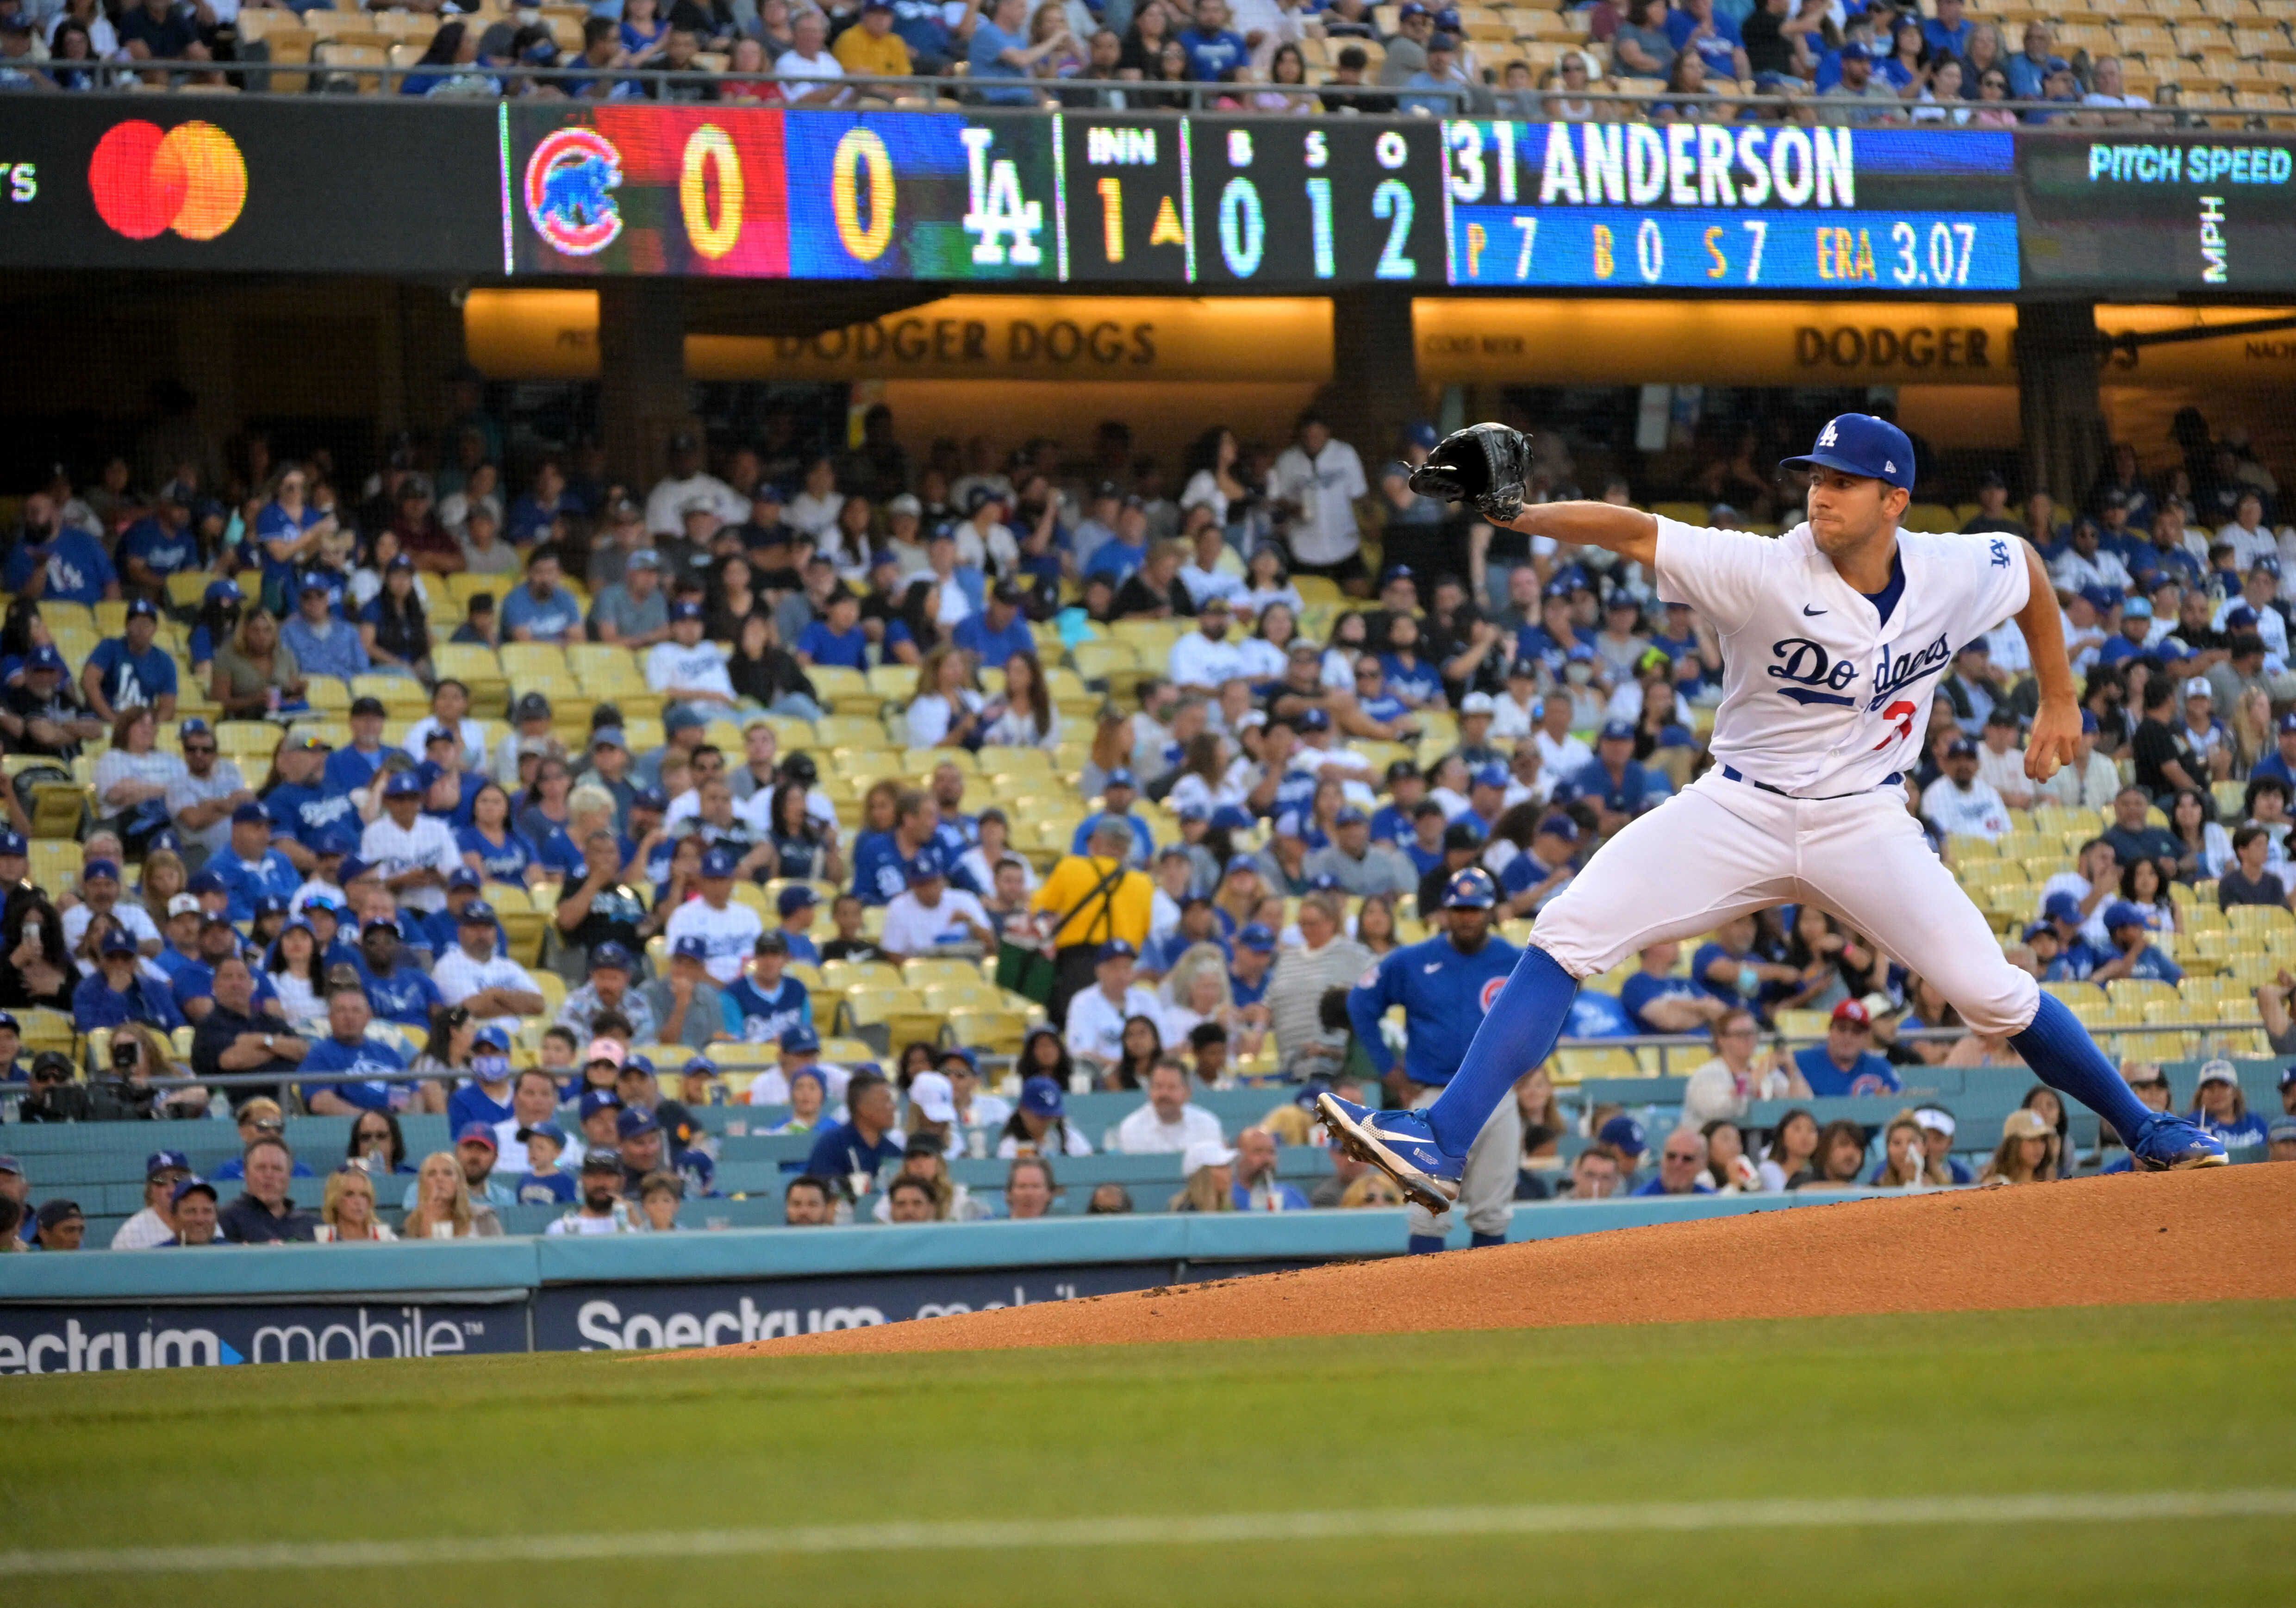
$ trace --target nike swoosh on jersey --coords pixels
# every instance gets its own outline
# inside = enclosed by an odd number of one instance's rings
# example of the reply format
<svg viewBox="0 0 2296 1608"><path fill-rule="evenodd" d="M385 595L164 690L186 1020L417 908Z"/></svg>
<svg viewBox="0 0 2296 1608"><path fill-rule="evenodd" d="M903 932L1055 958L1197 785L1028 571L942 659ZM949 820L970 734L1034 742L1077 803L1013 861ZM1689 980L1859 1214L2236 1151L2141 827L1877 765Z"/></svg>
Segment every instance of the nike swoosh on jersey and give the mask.
<svg viewBox="0 0 2296 1608"><path fill-rule="evenodd" d="M1443 963L1439 962L1426 964L1423 969L1424 974L1432 974L1442 969Z"/></svg>
<svg viewBox="0 0 2296 1608"><path fill-rule="evenodd" d="M1827 611L1805 605L1802 610L1803 615L1812 617L1826 614Z"/></svg>

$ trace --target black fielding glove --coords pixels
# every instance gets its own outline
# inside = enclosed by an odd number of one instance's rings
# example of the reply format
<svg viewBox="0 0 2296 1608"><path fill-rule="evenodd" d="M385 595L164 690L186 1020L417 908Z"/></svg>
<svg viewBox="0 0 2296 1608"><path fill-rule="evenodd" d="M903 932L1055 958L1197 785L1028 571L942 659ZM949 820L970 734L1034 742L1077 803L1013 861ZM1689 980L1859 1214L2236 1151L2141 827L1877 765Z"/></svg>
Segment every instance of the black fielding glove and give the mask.
<svg viewBox="0 0 2296 1608"><path fill-rule="evenodd" d="M1529 472L1529 437L1502 424L1486 422L1452 433L1439 444L1427 461L1413 472L1408 484L1416 493L1447 501L1465 502L1492 521L1505 523L1521 515Z"/></svg>

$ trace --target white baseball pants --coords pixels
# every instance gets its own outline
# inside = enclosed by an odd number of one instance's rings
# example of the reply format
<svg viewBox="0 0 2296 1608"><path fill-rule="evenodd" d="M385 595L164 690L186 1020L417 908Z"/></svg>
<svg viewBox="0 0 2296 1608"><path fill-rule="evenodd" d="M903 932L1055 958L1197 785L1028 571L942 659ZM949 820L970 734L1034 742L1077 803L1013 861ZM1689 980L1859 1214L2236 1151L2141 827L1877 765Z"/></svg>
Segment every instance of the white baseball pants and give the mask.
<svg viewBox="0 0 2296 1608"><path fill-rule="evenodd" d="M1796 800L1725 777L1718 768L1617 833L1538 918L1531 939L1576 978L1596 975L1652 944L1700 935L1729 920L1779 904L1812 903L1839 918L1937 988L1975 1031L2006 1037L2030 1026L2038 1009L2038 984L2006 960L1988 924L1931 849L1896 786L1822 801Z"/></svg>

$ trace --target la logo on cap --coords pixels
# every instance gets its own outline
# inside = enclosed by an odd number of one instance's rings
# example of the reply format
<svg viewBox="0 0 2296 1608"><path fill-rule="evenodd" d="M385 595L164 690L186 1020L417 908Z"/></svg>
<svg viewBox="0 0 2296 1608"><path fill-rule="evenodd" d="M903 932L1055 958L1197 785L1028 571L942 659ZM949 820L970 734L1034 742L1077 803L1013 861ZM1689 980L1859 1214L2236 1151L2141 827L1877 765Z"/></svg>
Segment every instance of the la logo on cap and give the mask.
<svg viewBox="0 0 2296 1608"><path fill-rule="evenodd" d="M1830 421L1818 438L1817 446L1822 448L1830 448L1837 444L1838 435L1836 423Z"/></svg>

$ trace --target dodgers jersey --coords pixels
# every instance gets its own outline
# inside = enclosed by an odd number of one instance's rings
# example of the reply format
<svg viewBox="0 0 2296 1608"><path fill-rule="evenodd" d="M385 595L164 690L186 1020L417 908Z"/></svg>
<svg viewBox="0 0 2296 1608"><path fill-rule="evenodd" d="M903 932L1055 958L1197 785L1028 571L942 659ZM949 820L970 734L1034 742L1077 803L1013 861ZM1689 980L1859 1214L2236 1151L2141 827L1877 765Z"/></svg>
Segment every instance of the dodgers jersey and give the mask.
<svg viewBox="0 0 2296 1608"><path fill-rule="evenodd" d="M2011 536L1897 532L1903 588L1885 620L1818 550L1807 522L1777 537L1702 529L1659 517L1655 569L1660 599L1692 605L1713 625L1723 643L1725 693L1709 746L1718 762L1776 788L1816 798L1868 791L1918 762L1935 686L1961 646L1985 635L2026 606L2030 582L2021 539Z"/></svg>
<svg viewBox="0 0 2296 1608"><path fill-rule="evenodd" d="M1459 951L1446 934L1389 952L1350 990L1347 1005L1356 1037L1375 1071L1383 1076L1392 1062L1379 1026L1390 1005L1403 1005L1406 1019L1405 1075L1417 1084L1447 1085L1460 1065L1491 1004L1513 972L1522 951L1493 932L1472 956Z"/></svg>

